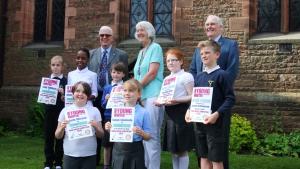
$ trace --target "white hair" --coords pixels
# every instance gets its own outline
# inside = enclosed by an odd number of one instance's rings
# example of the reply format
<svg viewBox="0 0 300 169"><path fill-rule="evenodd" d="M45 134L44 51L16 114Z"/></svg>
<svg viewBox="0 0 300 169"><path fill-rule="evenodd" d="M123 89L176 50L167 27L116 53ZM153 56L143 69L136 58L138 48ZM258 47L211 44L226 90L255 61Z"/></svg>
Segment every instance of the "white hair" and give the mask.
<svg viewBox="0 0 300 169"><path fill-rule="evenodd" d="M155 29L151 23L147 21L141 21L137 23L136 26L136 30L139 28L144 28L147 33L149 38L153 41L155 38ZM136 31L135 33L135 37L138 41L137 33Z"/></svg>
<svg viewBox="0 0 300 169"><path fill-rule="evenodd" d="M215 15L209 15L206 20L205 24L207 21L208 19L209 21L209 19L213 21L215 23L216 23L222 27L223 27L223 19L222 19L219 17Z"/></svg>

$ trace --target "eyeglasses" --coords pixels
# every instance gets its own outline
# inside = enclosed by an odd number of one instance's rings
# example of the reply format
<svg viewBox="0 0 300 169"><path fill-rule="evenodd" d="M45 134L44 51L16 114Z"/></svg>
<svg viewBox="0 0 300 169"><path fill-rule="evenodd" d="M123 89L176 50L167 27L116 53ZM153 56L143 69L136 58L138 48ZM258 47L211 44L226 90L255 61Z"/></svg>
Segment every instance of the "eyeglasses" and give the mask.
<svg viewBox="0 0 300 169"><path fill-rule="evenodd" d="M100 34L100 37L109 37L113 35L107 34Z"/></svg>
<svg viewBox="0 0 300 169"><path fill-rule="evenodd" d="M170 59L166 60L167 63L171 62L172 63L178 61L178 59Z"/></svg>

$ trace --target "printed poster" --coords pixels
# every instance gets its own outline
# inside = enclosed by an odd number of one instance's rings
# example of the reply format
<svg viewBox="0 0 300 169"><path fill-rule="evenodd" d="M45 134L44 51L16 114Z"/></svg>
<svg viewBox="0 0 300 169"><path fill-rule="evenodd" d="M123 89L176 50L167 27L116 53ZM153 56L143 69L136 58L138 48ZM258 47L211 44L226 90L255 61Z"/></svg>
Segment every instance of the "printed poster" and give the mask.
<svg viewBox="0 0 300 169"><path fill-rule="evenodd" d="M86 137L93 136L92 127L90 124L90 120L87 113L86 109L76 109L66 112L65 117L68 122L66 129L66 132L67 130L69 140L73 140Z"/></svg>
<svg viewBox="0 0 300 169"><path fill-rule="evenodd" d="M163 104L168 100L174 99L173 98L174 94L176 85L176 82L177 80L175 76L173 77L165 78L162 85L159 96L157 100L159 103Z"/></svg>
<svg viewBox="0 0 300 169"><path fill-rule="evenodd" d="M123 87L122 85L118 85L118 86L113 87L111 91L110 96L107 102L106 108L108 109L120 107L124 107L124 102L123 91Z"/></svg>
<svg viewBox="0 0 300 169"><path fill-rule="evenodd" d="M74 100L72 90L72 86L74 85L66 85L65 88L65 107L66 107L73 104L74 102Z"/></svg>
<svg viewBox="0 0 300 169"><path fill-rule="evenodd" d="M42 79L40 88L37 102L42 103L48 104L55 105L56 103L58 92L58 91L60 80L49 78L47 78L43 77Z"/></svg>
<svg viewBox="0 0 300 169"><path fill-rule="evenodd" d="M119 108L112 108L112 112L111 123L112 126L110 130L110 141L113 142L132 142L133 140L133 133L132 129L134 124L134 114L135 110L134 107L123 107Z"/></svg>
<svg viewBox="0 0 300 169"><path fill-rule="evenodd" d="M211 114L211 106L212 102L213 88L211 87L195 87L193 88L192 99L190 109L190 113L191 121L194 122L202 122L203 124L205 117Z"/></svg>

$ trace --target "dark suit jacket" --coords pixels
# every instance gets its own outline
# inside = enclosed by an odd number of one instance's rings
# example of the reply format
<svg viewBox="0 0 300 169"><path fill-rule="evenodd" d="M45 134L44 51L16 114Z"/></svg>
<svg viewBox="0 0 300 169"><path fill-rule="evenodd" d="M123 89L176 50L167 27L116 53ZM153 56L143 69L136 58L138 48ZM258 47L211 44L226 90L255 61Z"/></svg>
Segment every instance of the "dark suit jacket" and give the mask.
<svg viewBox="0 0 300 169"><path fill-rule="evenodd" d="M221 53L219 58L217 62L220 67L224 70L228 72L231 78L231 83L232 81L233 83L237 76L239 69L239 50L237 42L233 40L223 37L221 37L218 42L220 44L221 48ZM194 77L195 78L198 73L202 72L203 69L203 65L200 54L200 49L196 48L193 55L192 61L190 65L190 72Z"/></svg>
<svg viewBox="0 0 300 169"><path fill-rule="evenodd" d="M112 64L119 62L123 62L127 68L128 66L128 56L126 52L117 48L112 47L109 54L108 63L108 68L110 69ZM89 69L90 70L98 74L99 76L99 69L102 55L100 46L99 48L94 49L90 50L90 58L88 67ZM109 82L109 84L112 80L110 73L111 72L108 72L108 76ZM125 77L126 78L128 75L125 76Z"/></svg>

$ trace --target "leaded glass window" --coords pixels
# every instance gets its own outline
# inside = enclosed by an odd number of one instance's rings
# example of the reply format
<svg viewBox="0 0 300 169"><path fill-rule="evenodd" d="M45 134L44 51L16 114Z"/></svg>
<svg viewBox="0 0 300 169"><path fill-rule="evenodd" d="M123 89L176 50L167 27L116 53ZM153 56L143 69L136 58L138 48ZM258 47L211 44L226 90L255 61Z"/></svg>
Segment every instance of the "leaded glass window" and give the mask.
<svg viewBox="0 0 300 169"><path fill-rule="evenodd" d="M281 0L274 0L268 1L264 0L260 0L258 6L258 22L257 31L260 32L280 32L281 20Z"/></svg>
<svg viewBox="0 0 300 169"><path fill-rule="evenodd" d="M35 10L34 27L34 41L36 42L45 41L46 39L46 28L47 10L47 0L36 0L35 3Z"/></svg>
<svg viewBox="0 0 300 169"><path fill-rule="evenodd" d="M53 0L52 21L51 26L52 24L52 28L51 39L53 41L63 41L64 37L64 30L65 12L65 0Z"/></svg>
<svg viewBox="0 0 300 169"><path fill-rule="evenodd" d="M291 32L296 31L300 31L300 0L290 0L290 20L289 27Z"/></svg>
<svg viewBox="0 0 300 169"><path fill-rule="evenodd" d="M143 21L147 20L147 0L131 0L131 4L130 21L130 37L134 37L135 29L136 31L135 26L139 21Z"/></svg>
<svg viewBox="0 0 300 169"><path fill-rule="evenodd" d="M170 36L172 33L172 0L155 0L154 7L154 26L156 31L156 35L161 36Z"/></svg>
<svg viewBox="0 0 300 169"><path fill-rule="evenodd" d="M65 0L35 0L35 4L34 25L34 42L56 41L63 41L64 37L64 31L65 9ZM52 2L51 6L47 6Z"/></svg>

